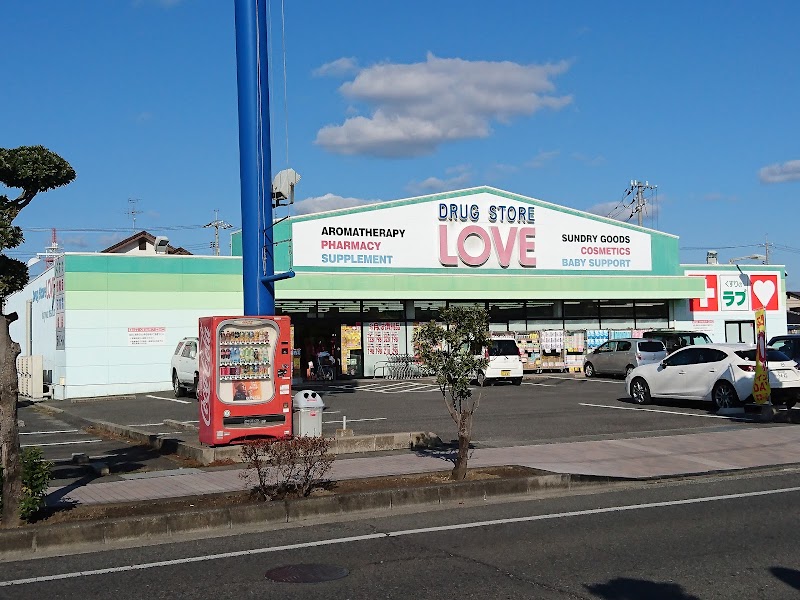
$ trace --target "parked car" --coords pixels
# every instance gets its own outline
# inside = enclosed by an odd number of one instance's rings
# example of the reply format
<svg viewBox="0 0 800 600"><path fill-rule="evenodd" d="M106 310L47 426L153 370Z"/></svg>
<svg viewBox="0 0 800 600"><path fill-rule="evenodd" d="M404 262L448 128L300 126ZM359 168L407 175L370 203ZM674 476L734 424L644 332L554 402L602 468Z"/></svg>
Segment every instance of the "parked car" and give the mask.
<svg viewBox="0 0 800 600"><path fill-rule="evenodd" d="M663 343L656 340L637 338L625 338L605 342L584 358L584 374L588 377L592 377L598 374L621 375L626 375L638 366L661 361L668 355Z"/></svg>
<svg viewBox="0 0 800 600"><path fill-rule="evenodd" d="M669 354L680 348L693 345L704 345L713 343L709 336L705 333L692 331L666 330L650 330L643 333L643 338L655 339L663 342Z"/></svg>
<svg viewBox="0 0 800 600"><path fill-rule="evenodd" d="M186 337L179 341L171 360L171 380L175 397L184 397L189 389L196 391L199 377L198 364L198 337Z"/></svg>
<svg viewBox="0 0 800 600"><path fill-rule="evenodd" d="M690 346L676 351L661 362L642 366L633 370L626 379L626 389L635 403L646 404L653 398L691 399L712 401L717 408L735 407L749 400L752 396L756 365L756 347L751 344L713 344L701 346ZM767 361L773 404L784 404L791 409L800 398L800 371L786 355L772 348L767 348Z"/></svg>
<svg viewBox="0 0 800 600"><path fill-rule="evenodd" d="M508 381L516 385L521 385L523 377L523 365L519 349L514 339L492 339L489 346L484 349L484 357L489 360L485 369L477 373L476 379L479 386L485 386L498 381Z"/></svg>
<svg viewBox="0 0 800 600"><path fill-rule="evenodd" d="M785 354L797 364L800 366L800 334L786 334L788 335L775 336L769 340L768 345Z"/></svg>

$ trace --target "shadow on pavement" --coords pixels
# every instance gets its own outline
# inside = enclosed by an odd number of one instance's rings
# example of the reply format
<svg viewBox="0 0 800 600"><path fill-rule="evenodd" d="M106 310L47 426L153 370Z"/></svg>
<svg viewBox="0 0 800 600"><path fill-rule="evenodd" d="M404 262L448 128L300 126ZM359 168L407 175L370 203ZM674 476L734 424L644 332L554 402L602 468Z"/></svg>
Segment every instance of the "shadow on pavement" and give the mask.
<svg viewBox="0 0 800 600"><path fill-rule="evenodd" d="M449 442L443 442L442 445L437 448L429 449L426 448L415 450L414 454L421 457L438 459L455 464L458 453L458 440L453 440ZM472 452L477 448L470 442L469 449L470 451L468 459L472 457Z"/></svg>
<svg viewBox="0 0 800 600"><path fill-rule="evenodd" d="M770 570L773 575L778 579L789 586L797 590L800 590L800 571L793 569L782 567L772 567Z"/></svg>
<svg viewBox="0 0 800 600"><path fill-rule="evenodd" d="M672 583L663 583L627 578L618 578L602 584L586 585L587 590L598 597L609 600L701 600L696 596L689 594L678 584Z"/></svg>

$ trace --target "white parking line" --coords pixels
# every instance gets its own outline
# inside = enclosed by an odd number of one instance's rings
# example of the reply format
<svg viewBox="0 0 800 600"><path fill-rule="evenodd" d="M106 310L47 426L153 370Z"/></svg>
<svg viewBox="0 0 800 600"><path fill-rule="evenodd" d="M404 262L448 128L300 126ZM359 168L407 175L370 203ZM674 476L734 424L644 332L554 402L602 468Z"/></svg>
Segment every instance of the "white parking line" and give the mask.
<svg viewBox="0 0 800 600"><path fill-rule="evenodd" d="M52 443L30 444L22 444L21 447L36 447L53 446L70 445L90 443L98 443L104 441L99 439L91 439L87 440L83 440L71 441Z"/></svg>
<svg viewBox="0 0 800 600"><path fill-rule="evenodd" d="M625 410L649 412L661 413L674 415L689 416L707 418L716 418L741 421L746 420L739 417L706 414L688 413L675 411L652 409L629 407L603 405L597 404L579 403L579 405L583 406Z"/></svg>
<svg viewBox="0 0 800 600"><path fill-rule="evenodd" d="M71 433L80 432L76 428L71 430L64 430L44 431L24 432L20 432L19 435L43 435L52 434L67 433Z"/></svg>
<svg viewBox="0 0 800 600"><path fill-rule="evenodd" d="M192 402L175 398L163 397L152 395L146 395L146 397L150 398L170 401L178 403L189 404L193 403Z"/></svg>
<svg viewBox="0 0 800 600"><path fill-rule="evenodd" d="M557 384L536 383L526 382L523 381L522 385L540 386L545 387L553 387L557 385Z"/></svg>
<svg viewBox="0 0 800 600"><path fill-rule="evenodd" d="M362 418L360 419L347 419L348 423L368 421L374 421L387 420L387 418ZM331 421L324 421L323 424L330 424L343 423L343 420L335 420Z"/></svg>

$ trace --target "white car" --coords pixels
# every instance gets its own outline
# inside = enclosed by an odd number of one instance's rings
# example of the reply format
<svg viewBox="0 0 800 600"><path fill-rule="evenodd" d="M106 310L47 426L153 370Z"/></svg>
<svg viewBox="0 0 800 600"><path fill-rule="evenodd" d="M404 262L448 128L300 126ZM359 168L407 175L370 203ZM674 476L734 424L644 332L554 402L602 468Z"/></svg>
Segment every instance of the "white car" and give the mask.
<svg viewBox="0 0 800 600"><path fill-rule="evenodd" d="M711 344L699 346L688 346L673 353L659 363L645 365L635 368L626 378L626 389L635 403L646 404L653 398L665 398L711 400L718 408L739 406L752 396L756 365L756 346L749 344ZM772 404L785 404L787 408L793 407L800 398L800 372L793 361L782 353L772 348L767 348L767 362Z"/></svg>
<svg viewBox="0 0 800 600"><path fill-rule="evenodd" d="M198 364L198 337L187 337L179 341L171 360L171 379L173 387L174 395L178 398L186 395L188 389L196 390L199 377Z"/></svg>
<svg viewBox="0 0 800 600"><path fill-rule="evenodd" d="M488 359L488 363L484 370L477 373L477 382L480 387L499 381L509 381L515 385L521 385L523 378L523 365L518 346L514 339L492 339L489 347L484 350L484 358Z"/></svg>

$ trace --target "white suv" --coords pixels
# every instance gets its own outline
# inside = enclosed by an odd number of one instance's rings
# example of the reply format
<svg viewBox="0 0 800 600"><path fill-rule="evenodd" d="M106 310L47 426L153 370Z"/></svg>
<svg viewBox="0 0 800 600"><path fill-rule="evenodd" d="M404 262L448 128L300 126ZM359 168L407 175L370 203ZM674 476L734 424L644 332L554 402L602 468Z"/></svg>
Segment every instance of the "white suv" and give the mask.
<svg viewBox="0 0 800 600"><path fill-rule="evenodd" d="M497 381L509 381L515 385L521 385L523 377L523 365L518 347L514 339L492 339L489 347L485 349L484 356L489 361L484 371L479 371L476 378L479 386L484 386Z"/></svg>
<svg viewBox="0 0 800 600"><path fill-rule="evenodd" d="M177 398L186 395L188 389L196 390L199 376L198 365L198 337L188 337L182 339L177 346L171 360L171 379L174 393Z"/></svg>

